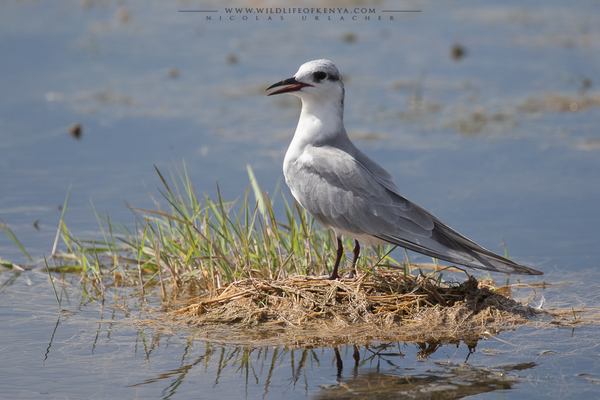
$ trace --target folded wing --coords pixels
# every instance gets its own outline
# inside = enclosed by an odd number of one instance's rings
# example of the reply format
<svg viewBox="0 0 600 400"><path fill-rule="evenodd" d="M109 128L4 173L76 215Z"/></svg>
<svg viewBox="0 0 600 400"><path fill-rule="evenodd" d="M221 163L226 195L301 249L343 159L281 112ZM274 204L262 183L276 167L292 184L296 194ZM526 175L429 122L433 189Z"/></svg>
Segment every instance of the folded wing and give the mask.
<svg viewBox="0 0 600 400"><path fill-rule="evenodd" d="M336 147L324 146L307 149L306 155L289 164L285 177L292 176L287 182L298 201L320 224L355 238L369 236L375 241L381 241L396 245L436 258L473 268L513 274L539 275L541 272L519 265L480 246L449 227L423 208L401 196L390 175L381 167L358 150L355 157Z"/></svg>

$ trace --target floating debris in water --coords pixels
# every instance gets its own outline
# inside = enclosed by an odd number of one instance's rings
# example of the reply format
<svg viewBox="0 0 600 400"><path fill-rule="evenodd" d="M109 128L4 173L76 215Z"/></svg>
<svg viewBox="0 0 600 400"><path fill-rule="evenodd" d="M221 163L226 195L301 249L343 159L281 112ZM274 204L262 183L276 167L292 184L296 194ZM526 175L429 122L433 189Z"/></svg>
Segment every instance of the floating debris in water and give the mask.
<svg viewBox="0 0 600 400"><path fill-rule="evenodd" d="M123 6L118 8L117 12L116 17L119 22L119 23L124 24L130 21L131 19L131 13L130 11L127 7Z"/></svg>
<svg viewBox="0 0 600 400"><path fill-rule="evenodd" d="M180 74L179 70L176 68L171 68L169 71L169 77L174 79L179 78Z"/></svg>
<svg viewBox="0 0 600 400"><path fill-rule="evenodd" d="M76 139L80 139L82 135L82 127L80 123L75 123L70 127L68 133Z"/></svg>
<svg viewBox="0 0 600 400"><path fill-rule="evenodd" d="M583 77L581 81L581 84L580 93L584 93L589 89L592 87L592 81L591 79L587 77Z"/></svg>
<svg viewBox="0 0 600 400"><path fill-rule="evenodd" d="M466 50L462 45L458 44L454 44L451 49L451 56L455 61L459 61L461 59L465 56L466 56Z"/></svg>
<svg viewBox="0 0 600 400"><path fill-rule="evenodd" d="M237 56L233 54L232 54L228 56L226 60L227 64L234 65L239 63L239 60Z"/></svg>
<svg viewBox="0 0 600 400"><path fill-rule="evenodd" d="M348 32L343 35L343 41L347 43L353 43L357 41L357 34L353 32Z"/></svg>

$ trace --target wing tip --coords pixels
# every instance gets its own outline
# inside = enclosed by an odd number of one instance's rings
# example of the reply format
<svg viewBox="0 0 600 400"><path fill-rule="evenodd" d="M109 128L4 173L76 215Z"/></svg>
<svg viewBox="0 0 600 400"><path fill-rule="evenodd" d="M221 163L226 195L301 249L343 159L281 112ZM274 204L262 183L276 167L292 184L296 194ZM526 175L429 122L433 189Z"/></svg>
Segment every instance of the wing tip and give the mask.
<svg viewBox="0 0 600 400"><path fill-rule="evenodd" d="M533 269L528 267L520 266L520 267L525 270L519 274L528 275L535 275L539 276L540 275L544 275L544 272Z"/></svg>

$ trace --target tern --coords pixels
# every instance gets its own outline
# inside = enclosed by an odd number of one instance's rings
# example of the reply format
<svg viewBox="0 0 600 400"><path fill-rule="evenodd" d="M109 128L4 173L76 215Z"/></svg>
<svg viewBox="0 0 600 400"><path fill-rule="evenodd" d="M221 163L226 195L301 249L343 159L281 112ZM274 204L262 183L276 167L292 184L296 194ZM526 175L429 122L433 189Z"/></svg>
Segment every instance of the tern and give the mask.
<svg viewBox="0 0 600 400"><path fill-rule="evenodd" d="M287 93L300 97L302 107L298 125L284 159L283 170L286 182L298 203L312 215L323 227L333 229L337 238L337 257L329 280L339 279L338 269L343 252L342 236L353 238L355 242L351 276L354 276L361 243L368 245L396 245L432 257L476 269L512 274L539 275L544 273L515 263L484 248L449 227L425 209L402 196L392 177L386 170L356 147L349 138L343 123L344 101L345 91L341 75L332 61L322 59L308 62L302 65L293 77L279 81L265 89L279 88L266 96Z"/></svg>

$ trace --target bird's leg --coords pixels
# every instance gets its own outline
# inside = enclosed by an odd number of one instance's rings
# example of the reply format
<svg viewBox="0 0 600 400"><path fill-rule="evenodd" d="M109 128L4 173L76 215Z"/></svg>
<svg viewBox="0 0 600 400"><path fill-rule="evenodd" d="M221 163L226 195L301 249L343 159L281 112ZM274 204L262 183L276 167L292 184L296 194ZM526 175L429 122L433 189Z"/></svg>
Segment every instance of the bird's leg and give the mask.
<svg viewBox="0 0 600 400"><path fill-rule="evenodd" d="M334 280L339 279L338 270L341 258L343 254L343 244L341 238L342 237L337 237L337 256L334 267L332 273L328 279L329 280Z"/></svg>
<svg viewBox="0 0 600 400"><path fill-rule="evenodd" d="M353 251L354 255L352 263L352 269L349 274L348 278L355 278L357 275L356 269L356 265L360 252L360 243L355 238L355 245Z"/></svg>

